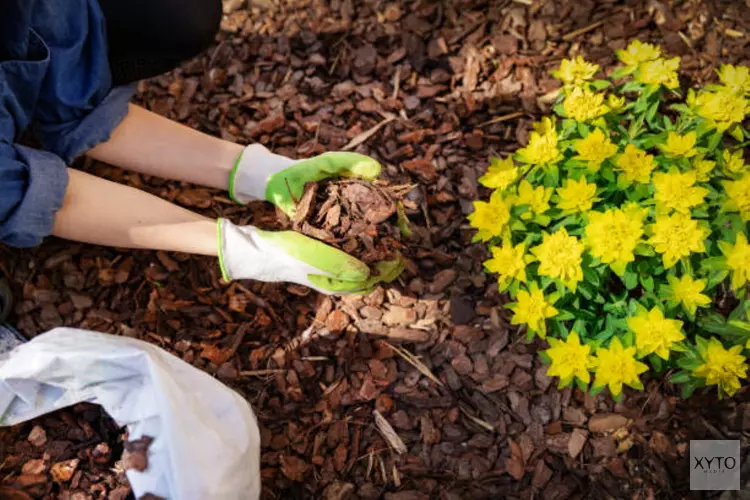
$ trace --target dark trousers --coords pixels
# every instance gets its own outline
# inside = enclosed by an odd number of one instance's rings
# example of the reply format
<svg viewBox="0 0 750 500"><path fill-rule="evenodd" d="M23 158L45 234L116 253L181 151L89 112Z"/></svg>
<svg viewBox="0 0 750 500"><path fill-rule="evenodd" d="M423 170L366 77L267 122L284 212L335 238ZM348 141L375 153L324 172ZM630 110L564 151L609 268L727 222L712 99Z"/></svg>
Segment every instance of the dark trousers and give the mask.
<svg viewBox="0 0 750 500"><path fill-rule="evenodd" d="M114 85L121 85L152 77L172 70L182 62L192 58L204 50L214 41L222 15L222 4L220 0L98 0L106 20L110 66Z"/></svg>

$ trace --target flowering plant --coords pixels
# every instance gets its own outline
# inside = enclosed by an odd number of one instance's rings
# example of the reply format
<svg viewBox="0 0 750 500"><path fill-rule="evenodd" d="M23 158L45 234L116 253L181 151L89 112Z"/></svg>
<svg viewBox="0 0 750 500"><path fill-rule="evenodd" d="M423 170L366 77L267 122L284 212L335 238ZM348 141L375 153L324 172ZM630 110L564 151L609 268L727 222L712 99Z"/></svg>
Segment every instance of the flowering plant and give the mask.
<svg viewBox="0 0 750 500"><path fill-rule="evenodd" d="M625 385L642 390L641 374L650 370L681 386L685 398L700 386L717 386L720 395L734 395L747 375L750 338L748 283L750 276L750 248L747 223L750 218L750 169L742 158L750 133L741 124L750 110L750 74L747 67L724 65L718 71L719 83L681 96L678 77L679 58L665 58L659 47L636 41L616 54L624 65L606 79L595 79L600 67L579 57L563 61L553 74L564 83L554 113L534 125L527 144L505 159L494 159L480 183L493 191L487 201L476 201L469 222L477 231L475 240L488 243L491 256L484 267L498 276L499 289L511 296L512 323L525 325L529 341L535 335L548 339L550 347L540 355L549 366L548 375L560 377L560 387L572 384L596 394L605 388L618 400Z"/></svg>

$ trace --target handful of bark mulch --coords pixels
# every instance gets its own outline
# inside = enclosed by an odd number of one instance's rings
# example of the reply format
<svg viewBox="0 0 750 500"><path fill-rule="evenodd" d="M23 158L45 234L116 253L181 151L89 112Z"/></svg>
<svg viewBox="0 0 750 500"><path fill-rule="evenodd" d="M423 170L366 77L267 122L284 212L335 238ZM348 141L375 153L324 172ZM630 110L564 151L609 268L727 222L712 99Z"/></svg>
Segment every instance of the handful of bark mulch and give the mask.
<svg viewBox="0 0 750 500"><path fill-rule="evenodd" d="M27 500L41 498L54 498L64 500L85 500L99 498L111 500L125 500L134 498L125 473L127 469L145 470L148 465L147 450L152 438L145 437L138 441L128 442L126 430L121 428L97 405L82 403L37 418L25 423L0 429L0 499Z"/></svg>
<svg viewBox="0 0 750 500"><path fill-rule="evenodd" d="M349 254L370 266L373 277L386 282L395 280L404 268L402 256L409 251L402 240L409 235L408 221L400 201L413 186L392 186L353 179L307 183L303 196L298 203L295 215L290 222L296 231L324 242Z"/></svg>

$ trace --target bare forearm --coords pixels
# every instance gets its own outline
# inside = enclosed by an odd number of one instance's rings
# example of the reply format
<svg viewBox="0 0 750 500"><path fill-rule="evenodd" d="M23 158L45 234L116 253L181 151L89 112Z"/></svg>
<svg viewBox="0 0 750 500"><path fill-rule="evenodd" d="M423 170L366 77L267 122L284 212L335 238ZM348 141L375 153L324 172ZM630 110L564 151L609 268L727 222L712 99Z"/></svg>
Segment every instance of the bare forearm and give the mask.
<svg viewBox="0 0 750 500"><path fill-rule="evenodd" d="M53 234L59 237L75 241L108 246L182 252L215 256L217 252L215 221L177 206L145 192L96 177L70 168L70 178L62 208L57 214Z"/></svg>
<svg viewBox="0 0 750 500"><path fill-rule="evenodd" d="M100 161L123 168L159 177L183 181L221 189L227 189L229 175L234 164L242 151L243 146L205 134L134 105L131 105L127 116L113 132L110 140L97 146L88 152L88 156Z"/></svg>

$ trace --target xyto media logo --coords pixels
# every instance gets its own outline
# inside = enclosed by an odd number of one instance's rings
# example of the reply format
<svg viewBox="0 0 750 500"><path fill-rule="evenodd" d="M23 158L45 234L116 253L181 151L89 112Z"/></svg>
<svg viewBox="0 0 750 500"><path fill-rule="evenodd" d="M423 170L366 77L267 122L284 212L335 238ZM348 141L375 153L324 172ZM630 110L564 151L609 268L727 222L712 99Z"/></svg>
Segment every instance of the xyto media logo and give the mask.
<svg viewBox="0 0 750 500"><path fill-rule="evenodd" d="M740 490L741 483L740 470L740 440L690 440L690 490Z"/></svg>

